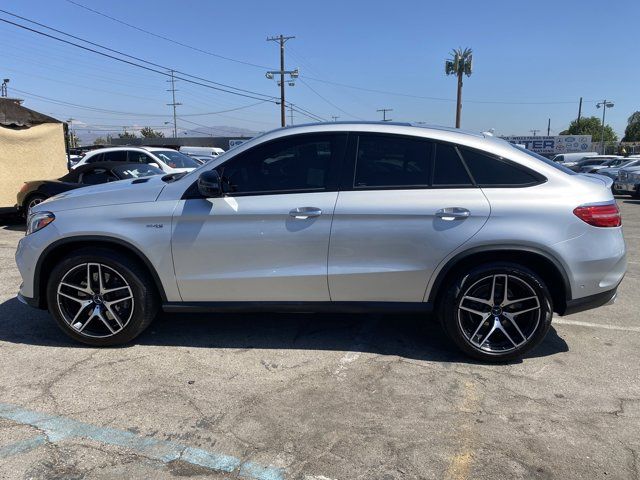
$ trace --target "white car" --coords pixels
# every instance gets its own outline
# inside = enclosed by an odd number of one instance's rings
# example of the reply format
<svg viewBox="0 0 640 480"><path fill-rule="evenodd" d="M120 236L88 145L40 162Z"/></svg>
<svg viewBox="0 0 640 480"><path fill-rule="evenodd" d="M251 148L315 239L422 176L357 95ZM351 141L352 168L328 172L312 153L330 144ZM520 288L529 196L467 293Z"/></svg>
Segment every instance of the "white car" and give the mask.
<svg viewBox="0 0 640 480"><path fill-rule="evenodd" d="M160 147L112 147L110 148L97 149L88 153L77 163L70 168L74 169L91 163L112 161L134 163L145 163L157 166L166 173L179 173L192 171L201 164L189 156L172 149Z"/></svg>

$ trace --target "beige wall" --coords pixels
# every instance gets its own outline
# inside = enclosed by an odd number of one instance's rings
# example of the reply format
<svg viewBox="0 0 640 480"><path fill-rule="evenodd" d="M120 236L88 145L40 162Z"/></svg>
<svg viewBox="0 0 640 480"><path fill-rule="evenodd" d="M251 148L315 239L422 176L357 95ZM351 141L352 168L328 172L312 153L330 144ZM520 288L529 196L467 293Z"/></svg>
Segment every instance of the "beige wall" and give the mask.
<svg viewBox="0 0 640 480"><path fill-rule="evenodd" d="M41 124L27 129L17 130L7 128L0 126L0 208L14 206L16 202L16 195L25 181L58 178L67 173L67 163L65 150L63 124Z"/></svg>

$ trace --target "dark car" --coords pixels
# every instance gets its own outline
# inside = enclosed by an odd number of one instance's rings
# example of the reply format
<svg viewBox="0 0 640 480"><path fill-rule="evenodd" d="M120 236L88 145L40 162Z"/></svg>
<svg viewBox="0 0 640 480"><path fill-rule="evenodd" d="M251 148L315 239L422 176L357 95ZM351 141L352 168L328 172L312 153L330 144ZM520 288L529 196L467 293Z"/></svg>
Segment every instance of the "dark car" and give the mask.
<svg viewBox="0 0 640 480"><path fill-rule="evenodd" d="M114 181L144 177L155 175L164 174L162 170L154 166L144 163L100 162L102 163L93 163L73 170L59 179L51 180L39 180L26 182L17 195L17 208L23 215L27 214L30 208L55 195L71 190L91 185L95 185Z"/></svg>

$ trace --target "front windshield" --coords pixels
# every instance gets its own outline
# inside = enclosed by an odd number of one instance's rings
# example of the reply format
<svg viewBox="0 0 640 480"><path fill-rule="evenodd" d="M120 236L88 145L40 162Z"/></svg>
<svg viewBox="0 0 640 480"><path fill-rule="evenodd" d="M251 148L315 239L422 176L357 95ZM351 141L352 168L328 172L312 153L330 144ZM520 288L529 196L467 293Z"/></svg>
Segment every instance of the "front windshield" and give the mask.
<svg viewBox="0 0 640 480"><path fill-rule="evenodd" d="M513 144L509 144L514 148L535 158L545 163L545 164L563 172L570 175L576 175L577 173L564 166L560 163L555 162L551 160L525 148L521 146Z"/></svg>
<svg viewBox="0 0 640 480"><path fill-rule="evenodd" d="M159 151L152 151L151 153L157 157L170 167L173 168L196 168L201 165L197 161L190 157L177 151L173 150L163 150Z"/></svg>
<svg viewBox="0 0 640 480"><path fill-rule="evenodd" d="M164 173L161 169L147 164L134 165L136 166L130 165L121 166L113 168L114 173L121 179L129 179L145 177L162 174Z"/></svg>

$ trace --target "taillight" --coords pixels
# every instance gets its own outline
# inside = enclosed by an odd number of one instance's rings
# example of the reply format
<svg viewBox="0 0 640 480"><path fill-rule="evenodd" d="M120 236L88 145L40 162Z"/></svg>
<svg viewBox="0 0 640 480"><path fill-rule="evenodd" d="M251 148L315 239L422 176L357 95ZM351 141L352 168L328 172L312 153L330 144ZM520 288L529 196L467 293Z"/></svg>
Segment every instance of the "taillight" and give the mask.
<svg viewBox="0 0 640 480"><path fill-rule="evenodd" d="M618 227L622 225L622 219L617 204L613 203L612 204L579 206L572 211L578 218L591 225L598 227Z"/></svg>

